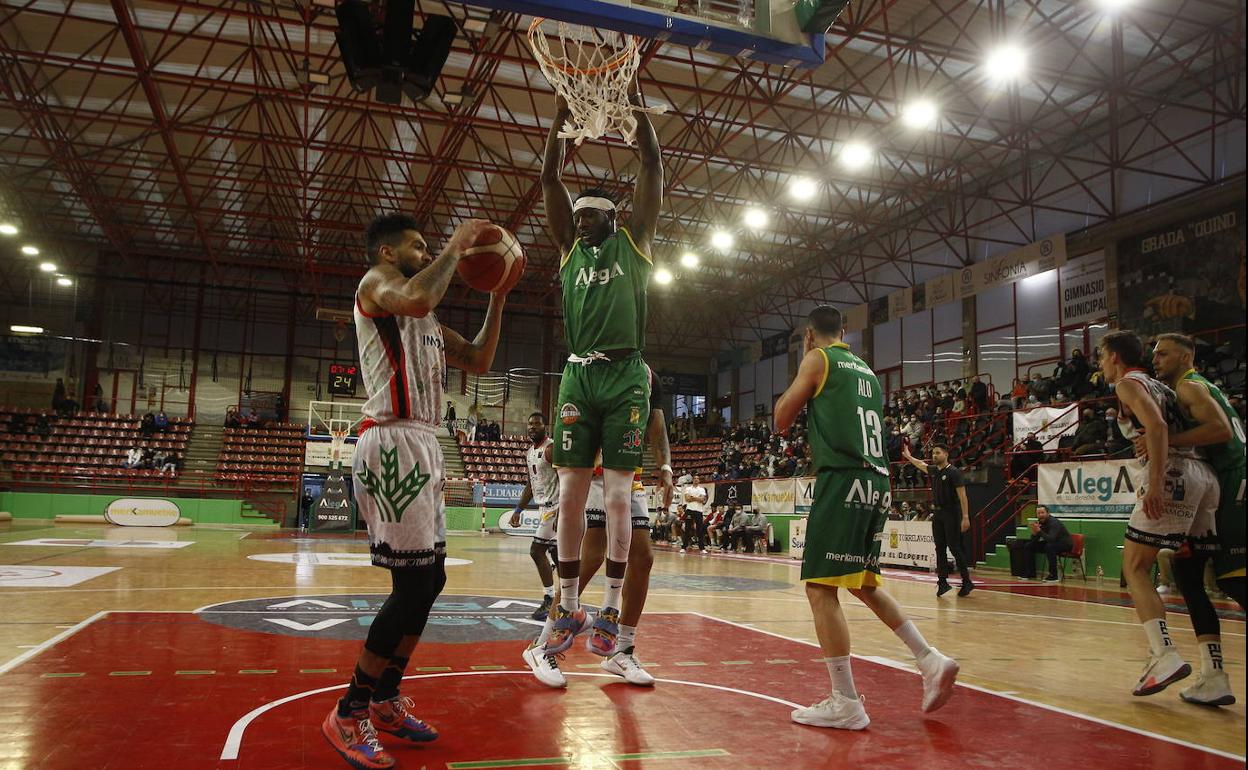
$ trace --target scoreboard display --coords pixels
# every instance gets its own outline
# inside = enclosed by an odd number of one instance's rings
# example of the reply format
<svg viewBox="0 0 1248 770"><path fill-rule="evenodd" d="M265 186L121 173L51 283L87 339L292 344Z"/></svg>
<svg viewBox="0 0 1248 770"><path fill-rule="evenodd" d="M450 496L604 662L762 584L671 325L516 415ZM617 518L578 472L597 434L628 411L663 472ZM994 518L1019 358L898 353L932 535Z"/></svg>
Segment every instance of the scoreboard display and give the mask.
<svg viewBox="0 0 1248 770"><path fill-rule="evenodd" d="M329 363L328 368L328 375L327 379L329 393L333 395L351 397L356 397L359 378L359 366L353 363Z"/></svg>

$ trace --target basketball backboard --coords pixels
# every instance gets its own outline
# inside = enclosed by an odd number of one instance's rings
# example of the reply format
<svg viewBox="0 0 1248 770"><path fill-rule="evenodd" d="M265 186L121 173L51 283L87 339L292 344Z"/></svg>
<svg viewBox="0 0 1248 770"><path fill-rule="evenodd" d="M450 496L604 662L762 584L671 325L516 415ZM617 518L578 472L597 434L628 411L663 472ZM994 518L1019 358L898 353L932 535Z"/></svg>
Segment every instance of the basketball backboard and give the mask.
<svg viewBox="0 0 1248 770"><path fill-rule="evenodd" d="M740 56L782 65L812 68L823 63L825 55L823 33L849 0L655 0L470 0L470 5L614 30L732 56ZM808 33L802 28L818 30Z"/></svg>

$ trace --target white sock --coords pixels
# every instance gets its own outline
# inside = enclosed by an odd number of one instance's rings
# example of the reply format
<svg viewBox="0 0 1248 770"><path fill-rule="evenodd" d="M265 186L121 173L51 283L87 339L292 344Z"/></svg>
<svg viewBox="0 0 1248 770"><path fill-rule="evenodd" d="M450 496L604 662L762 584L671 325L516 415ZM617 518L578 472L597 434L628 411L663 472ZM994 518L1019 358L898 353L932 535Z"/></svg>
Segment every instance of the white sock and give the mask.
<svg viewBox="0 0 1248 770"><path fill-rule="evenodd" d="M553 613L550 613L543 625L542 629L534 644L537 646L544 646L553 628L554 621L553 618Z"/></svg>
<svg viewBox="0 0 1248 770"><path fill-rule="evenodd" d="M579 576L568 578L559 577L560 589L560 606L569 612L573 612L579 609L579 596L578 592L579 582Z"/></svg>
<svg viewBox="0 0 1248 770"><path fill-rule="evenodd" d="M825 657L824 660L831 678L833 692L839 692L846 697L857 700L858 696L854 685L851 667L851 656L841 656L837 657Z"/></svg>
<svg viewBox="0 0 1248 770"><path fill-rule="evenodd" d="M552 583L552 586L547 586L543 588L543 595L552 599L555 593L555 588Z"/></svg>
<svg viewBox="0 0 1248 770"><path fill-rule="evenodd" d="M622 652L627 650L635 645L636 631L636 627L619 624L619 633L617 637L617 650Z"/></svg>
<svg viewBox="0 0 1248 770"><path fill-rule="evenodd" d="M1222 649L1220 641L1199 642L1201 658L1201 677L1207 677L1224 671Z"/></svg>
<svg viewBox="0 0 1248 770"><path fill-rule="evenodd" d="M923 658L932 650L912 621L908 620L893 631L905 644L918 661Z"/></svg>
<svg viewBox="0 0 1248 770"><path fill-rule="evenodd" d="M606 577L606 587L604 591L603 607L619 608L621 603L622 586L624 581L623 577L618 578Z"/></svg>
<svg viewBox="0 0 1248 770"><path fill-rule="evenodd" d="M1151 654L1159 655L1168 650L1174 651L1174 647L1164 619L1151 619L1142 623L1148 642Z"/></svg>

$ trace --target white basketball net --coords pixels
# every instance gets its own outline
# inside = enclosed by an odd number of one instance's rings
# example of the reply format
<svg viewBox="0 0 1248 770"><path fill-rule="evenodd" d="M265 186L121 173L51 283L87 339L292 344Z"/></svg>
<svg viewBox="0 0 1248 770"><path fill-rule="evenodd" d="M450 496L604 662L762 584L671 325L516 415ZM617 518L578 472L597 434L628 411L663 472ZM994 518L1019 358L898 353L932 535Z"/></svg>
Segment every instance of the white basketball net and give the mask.
<svg viewBox="0 0 1248 770"><path fill-rule="evenodd" d="M578 145L586 139L598 139L613 130L618 131L629 144L633 144L637 125L633 111L639 109L652 113L662 113L664 108L638 108L629 102L629 89L641 61L636 37L619 32L586 27L536 17L528 29L531 47L543 73L559 95L567 101L572 116L559 131L559 138L574 139Z"/></svg>

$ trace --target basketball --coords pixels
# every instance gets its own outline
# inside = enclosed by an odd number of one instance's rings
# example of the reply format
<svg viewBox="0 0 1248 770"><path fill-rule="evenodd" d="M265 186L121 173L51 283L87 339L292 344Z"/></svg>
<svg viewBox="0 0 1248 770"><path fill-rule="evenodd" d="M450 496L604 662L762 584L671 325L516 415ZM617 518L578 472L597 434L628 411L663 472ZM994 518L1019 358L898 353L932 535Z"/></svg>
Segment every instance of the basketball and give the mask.
<svg viewBox="0 0 1248 770"><path fill-rule="evenodd" d="M523 251L513 234L500 227L493 225L483 229L481 233L464 251L458 266L459 275L470 287L483 292L504 292L510 290L522 276L526 262Z"/></svg>

